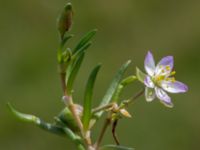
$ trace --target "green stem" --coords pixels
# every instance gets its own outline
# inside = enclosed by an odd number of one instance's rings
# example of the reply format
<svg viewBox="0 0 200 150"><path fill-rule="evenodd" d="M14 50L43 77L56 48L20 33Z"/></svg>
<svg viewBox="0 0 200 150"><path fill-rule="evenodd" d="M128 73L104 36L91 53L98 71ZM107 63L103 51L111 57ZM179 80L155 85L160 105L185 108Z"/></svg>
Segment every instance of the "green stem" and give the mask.
<svg viewBox="0 0 200 150"><path fill-rule="evenodd" d="M118 86L115 92L115 93L112 98L113 102L117 102L119 99L121 94L126 86L132 83L137 80L137 77L133 75L131 76L130 76L122 80Z"/></svg>
<svg viewBox="0 0 200 150"><path fill-rule="evenodd" d="M118 109L123 109L121 108L128 107L131 103L135 102L136 98L137 99L144 94L145 89L144 88L134 96L128 100L123 102L122 103Z"/></svg>
<svg viewBox="0 0 200 150"><path fill-rule="evenodd" d="M108 109L113 107L114 103L109 103L109 104L101 106L98 107L93 109L92 112L94 114L101 111Z"/></svg>

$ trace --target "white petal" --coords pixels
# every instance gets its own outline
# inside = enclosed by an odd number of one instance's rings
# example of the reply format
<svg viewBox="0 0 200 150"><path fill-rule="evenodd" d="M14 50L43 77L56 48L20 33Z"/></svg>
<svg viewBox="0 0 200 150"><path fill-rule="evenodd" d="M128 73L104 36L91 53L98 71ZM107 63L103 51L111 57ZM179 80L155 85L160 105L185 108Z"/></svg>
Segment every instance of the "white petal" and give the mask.
<svg viewBox="0 0 200 150"><path fill-rule="evenodd" d="M153 76L155 71L155 62L152 54L149 50L145 58L144 66L147 73L151 76Z"/></svg>
<svg viewBox="0 0 200 150"><path fill-rule="evenodd" d="M165 106L169 107L173 107L173 105L171 101L171 99L165 91L160 88L156 87L155 89L156 93L156 95Z"/></svg>
<svg viewBox="0 0 200 150"><path fill-rule="evenodd" d="M169 81L165 81L161 82L161 87L166 91L172 93L183 93L188 91L188 88L186 84L185 86L185 84L178 81L173 82Z"/></svg>
<svg viewBox="0 0 200 150"><path fill-rule="evenodd" d="M155 90L152 88L150 88L146 87L145 90L145 97L147 102L150 102L155 99Z"/></svg>
<svg viewBox="0 0 200 150"><path fill-rule="evenodd" d="M144 83L147 87L151 88L155 88L153 87L155 86L150 76L147 75L144 81Z"/></svg>

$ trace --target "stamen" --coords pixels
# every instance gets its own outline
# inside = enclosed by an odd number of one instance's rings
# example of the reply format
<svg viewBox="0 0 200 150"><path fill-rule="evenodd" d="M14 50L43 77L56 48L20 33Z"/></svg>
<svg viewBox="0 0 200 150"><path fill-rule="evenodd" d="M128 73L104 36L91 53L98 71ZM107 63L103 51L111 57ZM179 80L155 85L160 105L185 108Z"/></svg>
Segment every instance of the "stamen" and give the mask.
<svg viewBox="0 0 200 150"><path fill-rule="evenodd" d="M176 81L174 77L172 77L171 81L174 82Z"/></svg>
<svg viewBox="0 0 200 150"><path fill-rule="evenodd" d="M159 81L164 79L166 77L164 76L158 76L157 79Z"/></svg>
<svg viewBox="0 0 200 150"><path fill-rule="evenodd" d="M166 66L166 70L169 71L171 70L171 67L170 66Z"/></svg>
<svg viewBox="0 0 200 150"><path fill-rule="evenodd" d="M170 77L172 78L167 78L166 81L169 81L174 83L176 81L174 77Z"/></svg>
<svg viewBox="0 0 200 150"><path fill-rule="evenodd" d="M176 71L173 71L169 74L172 76L176 74Z"/></svg>

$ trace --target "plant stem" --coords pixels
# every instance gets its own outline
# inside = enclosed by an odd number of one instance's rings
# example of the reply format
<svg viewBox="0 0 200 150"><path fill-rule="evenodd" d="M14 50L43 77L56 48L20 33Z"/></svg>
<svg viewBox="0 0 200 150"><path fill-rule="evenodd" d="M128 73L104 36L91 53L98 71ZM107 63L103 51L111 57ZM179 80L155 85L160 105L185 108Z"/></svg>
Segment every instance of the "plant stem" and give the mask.
<svg viewBox="0 0 200 150"><path fill-rule="evenodd" d="M60 72L60 74L61 84L64 95L67 95L66 90L66 82L65 84L66 80L65 77L66 79L66 72Z"/></svg>
<svg viewBox="0 0 200 150"><path fill-rule="evenodd" d="M96 149L97 150L98 150L99 147L101 142L102 142L102 140L108 127L111 123L111 119L110 118L106 118L105 122L102 129L100 133L100 135L94 146Z"/></svg>
<svg viewBox="0 0 200 150"><path fill-rule="evenodd" d="M112 134L115 141L117 145L120 145L119 141L116 134L116 128L118 123L118 119L114 120L112 127Z"/></svg>
<svg viewBox="0 0 200 150"><path fill-rule="evenodd" d="M145 89L144 88L134 96L128 100L123 102L118 109L121 109L125 107L129 107L127 106L129 105L134 102L135 102L135 100L144 94Z"/></svg>
<svg viewBox="0 0 200 150"><path fill-rule="evenodd" d="M101 142L102 142L102 140L109 125L110 125L112 121L111 119L113 118L109 117L112 115L109 115L108 119L107 117L106 119L102 129L100 133L100 135L95 144L94 143L94 148L97 150L98 150L99 147ZM134 96L129 100L122 104L118 109L121 109L128 106L128 104L132 103L144 93L144 89L141 90L141 91ZM115 120L113 124L112 131L113 136L115 141L117 145L119 145L119 141L116 136L116 133L115 132L118 121L119 120ZM96 112L110 108L113 106L113 103L110 103L110 104L95 108L93 111L93 113L97 113Z"/></svg>
<svg viewBox="0 0 200 150"><path fill-rule="evenodd" d="M114 103L109 103L109 104L101 106L98 107L93 109L92 112L94 114L100 111L108 109L113 107Z"/></svg>
<svg viewBox="0 0 200 150"><path fill-rule="evenodd" d="M66 83L66 71L61 71L60 74L61 84L63 92L63 94L65 98L65 102L68 106L70 110L71 111L74 118L80 130L81 135L83 138L85 142L86 146L87 148L88 146L88 150L92 149L90 148L92 144L91 141L90 134L88 137L85 133L83 129L83 125L81 120L79 116L80 115L77 115L75 106L74 105L73 99L71 94L68 94ZM62 65L60 65L60 69L62 69ZM81 150L81 146L79 149Z"/></svg>

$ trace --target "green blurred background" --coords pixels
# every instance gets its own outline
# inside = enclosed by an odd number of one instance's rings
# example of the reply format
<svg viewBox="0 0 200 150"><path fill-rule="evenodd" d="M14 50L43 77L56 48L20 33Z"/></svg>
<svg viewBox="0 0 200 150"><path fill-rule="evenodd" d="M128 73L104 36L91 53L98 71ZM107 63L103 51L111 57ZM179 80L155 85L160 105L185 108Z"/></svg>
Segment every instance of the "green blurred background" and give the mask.
<svg viewBox="0 0 200 150"><path fill-rule="evenodd" d="M172 95L173 101L175 105L174 109L169 109L160 104L157 100L151 103L146 103L143 96L129 109L134 119L125 119L121 121L117 129L120 140L123 145L134 147L138 150L183 150L200 149L200 94L199 90L200 60L200 1L194 0L169 0L167 1L161 0L73 0L72 2L75 8L74 25L71 32L76 35L69 45L73 46L80 37L89 30L94 28L98 28L98 33L94 40L93 45L89 50L77 80L75 89L77 102L82 103L83 90L90 70L97 63L101 61L104 65L99 75L95 90L94 105L97 105L105 92L116 70L128 59L132 59L133 63L128 72L134 74L136 65L142 69L144 58L147 50L151 49L154 54L157 61L162 57L166 55L173 55L175 58L175 68L177 72L176 78L188 84L190 90L187 94ZM68 139L56 136L43 131L32 125L17 121L8 111L5 104L9 101L18 109L23 112L32 113L50 122L53 116L55 116L63 106L61 99L61 94L60 82L57 74L56 55L56 49L58 45L58 34L56 30L56 19L67 0L15 0L11 1L1 0L0 3L0 117L0 150L70 150L75 149ZM138 91L143 85L136 83L135 85L128 87L123 97L131 96ZM108 130L104 143L106 144L113 143L111 135L111 130ZM94 139L98 134L100 125L94 129Z"/></svg>

